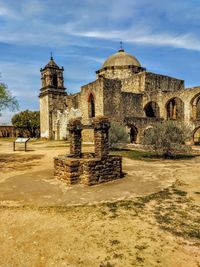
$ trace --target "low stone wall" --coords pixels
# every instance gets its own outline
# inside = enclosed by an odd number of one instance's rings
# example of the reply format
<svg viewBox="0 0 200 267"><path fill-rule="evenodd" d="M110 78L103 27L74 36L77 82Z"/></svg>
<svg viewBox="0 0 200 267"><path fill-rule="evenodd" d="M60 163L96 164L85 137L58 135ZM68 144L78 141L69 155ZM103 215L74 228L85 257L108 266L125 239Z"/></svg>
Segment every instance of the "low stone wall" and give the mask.
<svg viewBox="0 0 200 267"><path fill-rule="evenodd" d="M65 156L61 155L54 159L54 177L63 181L68 185L79 183L87 185L93 185L121 178L122 176L122 158L119 156L109 156L105 159L93 158L85 158L83 157L78 159L70 156Z"/></svg>
<svg viewBox="0 0 200 267"><path fill-rule="evenodd" d="M79 182L80 172L80 160L78 159L73 158L69 157L66 155L62 155L55 158L54 159L54 177L59 179L63 181L68 185L70 185L75 184Z"/></svg>

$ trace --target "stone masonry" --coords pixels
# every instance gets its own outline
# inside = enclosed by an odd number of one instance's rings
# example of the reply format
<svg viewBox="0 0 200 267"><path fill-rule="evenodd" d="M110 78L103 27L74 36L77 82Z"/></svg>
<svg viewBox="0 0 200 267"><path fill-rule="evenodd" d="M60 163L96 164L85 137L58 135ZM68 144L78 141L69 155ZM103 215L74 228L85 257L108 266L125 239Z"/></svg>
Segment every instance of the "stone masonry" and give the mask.
<svg viewBox="0 0 200 267"><path fill-rule="evenodd" d="M109 155L109 132L110 124L109 120L105 117L95 117L93 120L95 153L81 153L81 132L84 127L81 123L81 119L76 119L70 120L68 127L69 127L70 139L70 155L60 155L54 159L54 177L63 181L68 185L76 184L79 183L87 185L93 185L118 179L122 177L122 158L119 156L115 156Z"/></svg>

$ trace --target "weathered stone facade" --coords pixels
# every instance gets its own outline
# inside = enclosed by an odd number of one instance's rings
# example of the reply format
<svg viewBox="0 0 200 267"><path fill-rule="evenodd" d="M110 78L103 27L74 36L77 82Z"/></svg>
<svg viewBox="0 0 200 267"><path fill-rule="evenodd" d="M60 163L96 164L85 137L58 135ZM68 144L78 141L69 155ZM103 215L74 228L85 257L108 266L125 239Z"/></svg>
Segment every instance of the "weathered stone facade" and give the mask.
<svg viewBox="0 0 200 267"><path fill-rule="evenodd" d="M59 156L54 159L54 177L63 181L68 185L79 183L87 185L93 185L118 179L122 177L122 158L119 156L113 156L109 155L108 131L109 131L110 123L107 118L103 117L95 117L92 122L94 130L94 145L95 149L94 153L82 153L81 148L82 135L81 134L82 130L84 127L79 119L70 120L68 125L70 140L70 155L63 155Z"/></svg>
<svg viewBox="0 0 200 267"><path fill-rule="evenodd" d="M69 134L67 127L68 121L72 118L82 117L82 124L92 125L92 119L96 116L107 116L112 121L117 121L129 128L130 134L130 141L135 142L140 142L144 133L147 128L152 127L155 122L169 119L184 122L191 128L191 142L197 143L200 142L200 87L191 88L185 89L184 81L179 79L163 75L148 72L142 67L137 59L120 49L117 53L107 59L101 68L96 72L97 76L97 80L81 87L80 93L69 95L65 92L63 81L63 68L59 68L52 59L41 71L42 75L42 87L40 95L41 127L41 137L60 139L66 138ZM91 128L83 131L82 137L84 141L93 141L94 137ZM56 74L58 81L54 82Z"/></svg>

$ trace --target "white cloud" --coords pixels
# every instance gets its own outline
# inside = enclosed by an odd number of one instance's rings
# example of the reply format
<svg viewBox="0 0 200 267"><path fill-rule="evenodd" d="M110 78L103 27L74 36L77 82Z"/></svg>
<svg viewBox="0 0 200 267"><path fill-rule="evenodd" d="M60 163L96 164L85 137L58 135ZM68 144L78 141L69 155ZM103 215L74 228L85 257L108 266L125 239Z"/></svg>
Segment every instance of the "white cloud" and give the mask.
<svg viewBox="0 0 200 267"><path fill-rule="evenodd" d="M129 31L113 31L109 32L97 31L81 32L73 33L76 35L93 38L98 38L110 40L119 40L120 36L123 41L131 43L138 43L156 46L170 46L178 48L184 48L184 49L200 51L200 39L197 38L191 34L183 34L177 35L170 33L152 33L146 32L145 34L144 30L142 33L135 31L131 30Z"/></svg>

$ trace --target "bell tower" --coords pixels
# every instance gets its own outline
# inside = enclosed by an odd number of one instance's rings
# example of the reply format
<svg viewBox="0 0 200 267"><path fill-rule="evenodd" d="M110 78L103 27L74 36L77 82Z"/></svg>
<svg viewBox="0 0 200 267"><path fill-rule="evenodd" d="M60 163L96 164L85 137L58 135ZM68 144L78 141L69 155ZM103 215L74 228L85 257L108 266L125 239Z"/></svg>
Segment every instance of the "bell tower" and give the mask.
<svg viewBox="0 0 200 267"><path fill-rule="evenodd" d="M67 97L66 89L64 86L64 80L63 75L64 69L62 66L61 68L55 63L52 54L50 60L45 67L40 69L41 75L41 81L42 85L39 96L40 100L40 126L41 138L55 139L54 135L53 128L54 121L57 110L63 111L66 107L66 95Z"/></svg>

